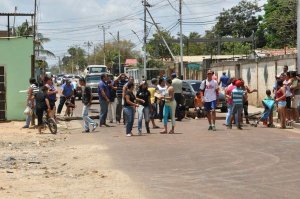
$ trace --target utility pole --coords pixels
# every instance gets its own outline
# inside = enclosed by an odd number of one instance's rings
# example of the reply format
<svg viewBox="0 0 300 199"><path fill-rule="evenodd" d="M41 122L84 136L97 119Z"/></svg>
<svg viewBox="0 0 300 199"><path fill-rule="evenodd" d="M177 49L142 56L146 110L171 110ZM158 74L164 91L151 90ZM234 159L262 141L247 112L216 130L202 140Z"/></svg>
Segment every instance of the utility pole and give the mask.
<svg viewBox="0 0 300 199"><path fill-rule="evenodd" d="M94 64L96 64L96 46L94 46Z"/></svg>
<svg viewBox="0 0 300 199"><path fill-rule="evenodd" d="M87 46L88 50L88 63L89 65L90 57L90 48L92 47L93 43L94 42L87 41L89 42L85 42L83 43Z"/></svg>
<svg viewBox="0 0 300 199"><path fill-rule="evenodd" d="M106 48L105 44L106 46L105 39L106 28L107 29L105 26L102 26L103 34L103 42L104 42L103 46L104 60L103 61L105 66L106 64L106 49L105 46Z"/></svg>
<svg viewBox="0 0 300 199"><path fill-rule="evenodd" d="M146 22L147 18L147 6L150 7L150 6L147 2L147 0L143 0L144 10L144 40L143 38L144 42L143 48L144 52L144 76L146 80L147 78L147 52L146 48L147 44L147 26Z"/></svg>
<svg viewBox="0 0 300 199"><path fill-rule="evenodd" d="M118 42L118 46L119 50L118 48L118 54L119 68L119 74L121 74L121 52L120 48L121 50L120 41L120 35L118 30L117 38Z"/></svg>
<svg viewBox="0 0 300 199"><path fill-rule="evenodd" d="M58 57L58 64L59 74L61 74L61 60L59 55Z"/></svg>
<svg viewBox="0 0 300 199"><path fill-rule="evenodd" d="M34 3L34 15L33 30L33 56L32 63L33 61L31 68L32 66L31 71L32 71L31 74L32 72L31 76L33 77L35 76L34 72L35 74L35 70L36 56L36 52L35 54L36 50L36 23L37 7L37 0L35 0Z"/></svg>
<svg viewBox="0 0 300 199"><path fill-rule="evenodd" d="M181 65L181 70L179 71L181 71L180 75L181 75L183 79L184 77L184 73L183 58L183 38L182 31L183 33L182 26L182 0L179 0L179 14L180 20L179 18L180 26L180 51L181 63L180 61Z"/></svg>

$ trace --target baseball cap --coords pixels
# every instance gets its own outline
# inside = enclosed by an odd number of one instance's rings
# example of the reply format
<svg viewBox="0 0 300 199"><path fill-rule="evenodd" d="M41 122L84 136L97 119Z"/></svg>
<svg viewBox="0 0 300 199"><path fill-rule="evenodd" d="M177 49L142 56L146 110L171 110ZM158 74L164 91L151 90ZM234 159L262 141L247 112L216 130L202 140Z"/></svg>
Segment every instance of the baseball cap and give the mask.
<svg viewBox="0 0 300 199"><path fill-rule="evenodd" d="M243 83L242 82L241 80L237 80L235 83L235 84L237 87L241 87Z"/></svg>

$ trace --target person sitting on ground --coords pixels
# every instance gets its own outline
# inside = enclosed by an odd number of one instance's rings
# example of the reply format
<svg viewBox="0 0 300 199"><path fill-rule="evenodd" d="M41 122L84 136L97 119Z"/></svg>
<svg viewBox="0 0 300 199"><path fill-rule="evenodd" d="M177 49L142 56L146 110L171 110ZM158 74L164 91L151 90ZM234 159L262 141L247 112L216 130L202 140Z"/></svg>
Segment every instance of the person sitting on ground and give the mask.
<svg viewBox="0 0 300 199"><path fill-rule="evenodd" d="M40 91L35 94L34 97L34 98L36 102L36 113L38 120L38 132L41 133L42 133L43 123L43 116L45 111L47 111L47 115L51 110L50 103L49 101L47 91L48 93L48 87L44 86L43 86Z"/></svg>
<svg viewBox="0 0 300 199"><path fill-rule="evenodd" d="M233 102L233 106L232 111L230 124L228 127L228 129L232 129L232 124L234 120L236 112L238 114L238 118L236 122L237 128L240 130L242 130L241 122L241 118L243 109L244 100L245 96L244 91L242 88L243 82L239 80L238 79L235 83L236 88L232 90L231 97Z"/></svg>
<svg viewBox="0 0 300 199"><path fill-rule="evenodd" d="M204 117L204 110L203 106L204 107L202 98L200 92L197 92L195 97L194 99L194 103L196 114L195 120L196 119L200 119L198 118Z"/></svg>

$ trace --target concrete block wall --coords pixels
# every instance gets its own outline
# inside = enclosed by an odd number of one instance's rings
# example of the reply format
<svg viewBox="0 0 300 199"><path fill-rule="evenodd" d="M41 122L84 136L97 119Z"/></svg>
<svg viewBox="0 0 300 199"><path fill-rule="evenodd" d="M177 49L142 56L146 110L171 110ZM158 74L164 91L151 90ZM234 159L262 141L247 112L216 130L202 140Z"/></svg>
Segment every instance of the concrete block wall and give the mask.
<svg viewBox="0 0 300 199"><path fill-rule="evenodd" d="M212 65L212 68L219 77L221 76L223 72L230 73L230 77L237 77L243 78L246 84L251 89L257 89L258 91L257 93L253 93L248 95L249 104L261 107L262 105L261 101L264 99L266 90L269 89L272 91L275 80L275 76L281 74L283 70L284 65L288 65L290 70L292 71L297 69L297 55L286 55L284 56L279 56L267 58L256 60L244 60L233 62L222 62Z"/></svg>

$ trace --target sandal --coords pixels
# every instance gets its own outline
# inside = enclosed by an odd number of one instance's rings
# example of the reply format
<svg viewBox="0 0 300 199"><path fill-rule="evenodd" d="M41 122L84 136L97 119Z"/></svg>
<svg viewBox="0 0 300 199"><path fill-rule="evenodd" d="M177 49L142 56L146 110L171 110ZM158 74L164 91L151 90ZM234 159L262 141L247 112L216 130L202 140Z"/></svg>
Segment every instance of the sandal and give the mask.
<svg viewBox="0 0 300 199"><path fill-rule="evenodd" d="M167 134L167 132L166 131L162 131L162 132L159 133L161 134Z"/></svg>
<svg viewBox="0 0 300 199"><path fill-rule="evenodd" d="M161 127L157 126L154 126L153 129L159 129Z"/></svg>
<svg viewBox="0 0 300 199"><path fill-rule="evenodd" d="M169 133L170 134L174 134L174 130L170 130Z"/></svg>

